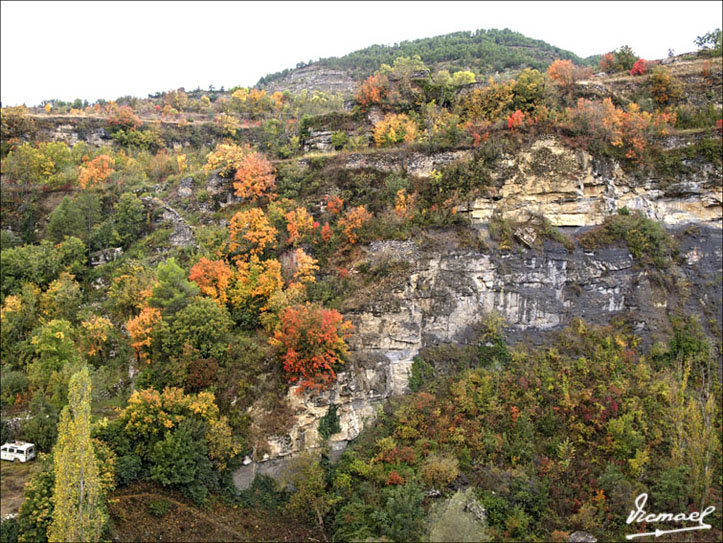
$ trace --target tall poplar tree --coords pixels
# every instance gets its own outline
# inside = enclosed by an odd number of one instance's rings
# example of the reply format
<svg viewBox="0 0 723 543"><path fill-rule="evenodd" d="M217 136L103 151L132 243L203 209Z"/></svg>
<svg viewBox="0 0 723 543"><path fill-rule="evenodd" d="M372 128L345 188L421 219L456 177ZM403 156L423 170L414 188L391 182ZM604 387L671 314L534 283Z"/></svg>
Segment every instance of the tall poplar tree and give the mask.
<svg viewBox="0 0 723 543"><path fill-rule="evenodd" d="M90 435L90 408L91 384L88 370L86 366L71 377L69 385L69 403L63 410L60 417L58 439L54 452L54 461L55 483L53 498L54 507L51 524L48 530L48 538L50 542L74 541L81 542L98 541L100 537L105 519L105 514L102 507L102 497L97 462Z"/></svg>

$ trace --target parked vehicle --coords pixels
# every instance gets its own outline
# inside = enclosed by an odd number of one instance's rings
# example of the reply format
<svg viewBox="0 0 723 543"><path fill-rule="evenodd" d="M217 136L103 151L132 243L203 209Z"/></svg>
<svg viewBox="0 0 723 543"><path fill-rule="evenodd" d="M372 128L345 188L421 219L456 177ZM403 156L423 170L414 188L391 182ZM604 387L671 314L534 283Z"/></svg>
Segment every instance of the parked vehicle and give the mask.
<svg viewBox="0 0 723 543"><path fill-rule="evenodd" d="M0 458L3 460L7 460L13 462L17 460L24 462L31 460L36 456L35 447L33 443L15 441L15 442L3 444L0 450Z"/></svg>

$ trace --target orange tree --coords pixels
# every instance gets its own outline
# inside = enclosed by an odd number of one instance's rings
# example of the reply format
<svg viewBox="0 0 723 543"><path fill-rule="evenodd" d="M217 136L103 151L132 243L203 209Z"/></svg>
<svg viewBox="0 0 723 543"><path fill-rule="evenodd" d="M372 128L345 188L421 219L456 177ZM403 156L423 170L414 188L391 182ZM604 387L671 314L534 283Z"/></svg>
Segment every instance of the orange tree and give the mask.
<svg viewBox="0 0 723 543"><path fill-rule="evenodd" d="M266 195L273 197L270 192L275 186L275 178L272 165L264 156L259 153L253 152L242 157L238 163L233 185L235 190L236 195L254 202L258 199Z"/></svg>
<svg viewBox="0 0 723 543"><path fill-rule="evenodd" d="M114 163L113 158L105 154L102 154L90 161L81 169L78 179L80 186L84 189L93 188L106 180L115 170L113 169Z"/></svg>
<svg viewBox="0 0 723 543"><path fill-rule="evenodd" d="M202 293L210 297L215 300L221 305L225 304L227 300L227 291L234 271L221 260L212 261L202 257L191 269L189 275L189 279L198 285Z"/></svg>
<svg viewBox="0 0 723 543"><path fill-rule="evenodd" d="M384 98L386 97L388 89L388 81L386 77L376 74L371 76L361 84L355 97L355 99L360 105L363 110L367 109L371 106L381 104Z"/></svg>
<svg viewBox="0 0 723 543"><path fill-rule="evenodd" d="M352 331L352 325L343 319L342 315L337 311L306 303L307 304L287 307L282 314L280 328L276 332L270 343L280 349L284 369L292 383L298 383L303 391L308 388L323 389L336 379L335 367L344 363L342 358L349 352L345 341Z"/></svg>

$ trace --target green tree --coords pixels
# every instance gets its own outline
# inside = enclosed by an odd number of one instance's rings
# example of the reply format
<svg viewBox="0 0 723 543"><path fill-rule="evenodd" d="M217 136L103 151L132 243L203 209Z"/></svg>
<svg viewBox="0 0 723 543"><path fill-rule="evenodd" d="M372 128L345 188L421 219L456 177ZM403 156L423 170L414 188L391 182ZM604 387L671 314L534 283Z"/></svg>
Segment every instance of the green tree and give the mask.
<svg viewBox="0 0 723 543"><path fill-rule="evenodd" d="M58 441L54 450L54 466L55 482L53 496L53 505L52 522L48 530L48 541L99 541L105 520L98 466L90 434L90 412L91 384L88 369L84 367L72 376L69 385L69 404L63 410L60 417Z"/></svg>
<svg viewBox="0 0 723 543"><path fill-rule="evenodd" d="M327 540L324 527L324 517L339 499L334 493L327 491L325 473L319 462L310 455L299 457L292 469L291 483L297 490L290 498L287 504L287 510L298 518L317 524L325 540Z"/></svg>
<svg viewBox="0 0 723 543"><path fill-rule="evenodd" d="M706 49L711 49L715 55L719 55L723 54L723 47L722 32L720 28L714 30L696 38L694 42L699 48Z"/></svg>
<svg viewBox="0 0 723 543"><path fill-rule="evenodd" d="M40 455L39 460L42 465L41 471L37 472L25 486L25 497L18 514L18 519L20 535L18 539L19 543L35 543L48 541L48 529L51 524L54 506L52 497L55 478L52 462L46 455Z"/></svg>
<svg viewBox="0 0 723 543"><path fill-rule="evenodd" d="M123 245L127 246L142 236L144 230L146 218L146 212L142 201L132 193L123 193L115 207L115 221L118 234Z"/></svg>
<svg viewBox="0 0 723 543"><path fill-rule="evenodd" d="M90 237L92 227L101 220L101 204L100 199L95 193L83 192L72 200L66 196L50 215L46 234L54 241L58 242L63 240L65 236L74 236L87 243Z"/></svg>
<svg viewBox="0 0 723 543"><path fill-rule="evenodd" d="M614 52L614 59L616 71L628 71L632 69L638 57L629 45L624 45Z"/></svg>
<svg viewBox="0 0 723 543"><path fill-rule="evenodd" d="M31 344L34 350L35 358L29 365L27 370L30 383L32 387L49 397L54 405L59 408L63 406L66 400L68 377L69 373L81 358L74 342L75 332L72 326L68 321L54 319L41 326L31 339Z"/></svg>
<svg viewBox="0 0 723 543"><path fill-rule="evenodd" d="M394 541L420 541L423 534L425 513L422 504L424 497L422 491L417 485L412 483L402 486L387 487L382 492L382 508L371 515L381 529L382 534Z"/></svg>
<svg viewBox="0 0 723 543"><path fill-rule="evenodd" d="M231 319L226 308L219 306L212 298L200 297L191 302L177 313L175 318L170 325L164 320L160 324L158 333L163 354L170 356L177 357L181 355L184 345L189 345L195 349L199 358L221 358L228 349L228 341L232 323Z"/></svg>
<svg viewBox="0 0 723 543"><path fill-rule="evenodd" d="M170 258L166 262L158 264L157 271L158 284L153 290L152 296L149 300L149 306L161 309L162 313L164 317L172 316L189 304L193 297L197 296L200 291L196 285L188 280L188 275L176 262L174 258Z"/></svg>

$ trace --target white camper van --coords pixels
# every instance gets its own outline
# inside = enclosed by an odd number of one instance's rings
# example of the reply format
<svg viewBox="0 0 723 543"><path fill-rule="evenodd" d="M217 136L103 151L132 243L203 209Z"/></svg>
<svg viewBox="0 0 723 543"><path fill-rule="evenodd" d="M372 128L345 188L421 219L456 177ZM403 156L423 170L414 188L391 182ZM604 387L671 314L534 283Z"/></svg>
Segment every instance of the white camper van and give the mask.
<svg viewBox="0 0 723 543"><path fill-rule="evenodd" d="M3 444L0 450L0 456L2 460L8 460L13 462L17 459L21 462L25 462L32 459L36 456L34 443L21 442L15 441L17 442L7 443Z"/></svg>

